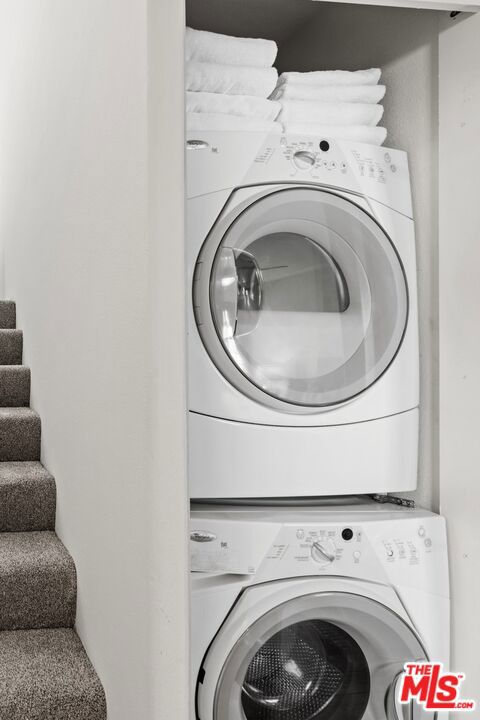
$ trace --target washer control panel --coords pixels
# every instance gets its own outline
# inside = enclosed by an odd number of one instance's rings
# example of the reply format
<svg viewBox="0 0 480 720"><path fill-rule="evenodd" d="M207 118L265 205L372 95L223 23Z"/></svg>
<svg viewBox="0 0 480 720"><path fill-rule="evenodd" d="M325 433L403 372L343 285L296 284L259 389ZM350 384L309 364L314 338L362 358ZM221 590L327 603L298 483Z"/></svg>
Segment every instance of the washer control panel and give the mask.
<svg viewBox="0 0 480 720"><path fill-rule="evenodd" d="M356 525L323 527L303 525L295 527L284 526L267 554L266 560L276 562L280 560L284 563L291 562L295 568L295 572L301 572L299 565L307 566L309 572L316 572L327 568L333 572L340 572L342 568L346 570L348 566L357 565L362 561L362 550L365 545L362 529Z"/></svg>
<svg viewBox="0 0 480 720"><path fill-rule="evenodd" d="M248 521L250 512L232 511L232 519L224 518L221 511L208 514L192 513L190 532L191 569L198 572L245 575L255 577L255 582L266 582L277 579L312 576L333 575L422 588L431 586L433 576L441 594L448 593L448 571L445 523L442 517L427 514L423 511L388 511L381 508L368 514L368 519L352 512L350 517L340 512L331 522L312 522L311 516L315 512L285 511L285 517L275 521L276 513L282 514L282 510L251 511L255 520Z"/></svg>

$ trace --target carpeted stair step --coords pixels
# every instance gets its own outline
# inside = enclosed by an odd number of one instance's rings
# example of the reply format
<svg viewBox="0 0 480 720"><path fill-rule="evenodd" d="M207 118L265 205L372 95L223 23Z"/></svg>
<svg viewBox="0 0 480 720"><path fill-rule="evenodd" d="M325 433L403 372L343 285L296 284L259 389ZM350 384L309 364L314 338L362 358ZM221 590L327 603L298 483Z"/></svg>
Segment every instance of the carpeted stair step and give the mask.
<svg viewBox="0 0 480 720"><path fill-rule="evenodd" d="M16 328L16 307L14 302L10 301L0 301L0 329L12 329Z"/></svg>
<svg viewBox="0 0 480 720"><path fill-rule="evenodd" d="M21 330L9 329L0 329L0 365L19 365L22 363L23 351L23 333Z"/></svg>
<svg viewBox="0 0 480 720"><path fill-rule="evenodd" d="M29 408L0 408L0 462L21 461L32 461L40 459L41 422L37 413Z"/></svg>
<svg viewBox="0 0 480 720"><path fill-rule="evenodd" d="M54 532L0 533L0 631L5 630L64 627L72 627L75 621L76 603L76 573L73 560Z"/></svg>
<svg viewBox="0 0 480 720"><path fill-rule="evenodd" d="M13 365L11 366L0 366L0 407L28 407L30 400L30 369L21 365Z"/></svg>
<svg viewBox="0 0 480 720"><path fill-rule="evenodd" d="M54 629L7 632L0 632L0 720L106 720L107 715L104 691L75 631L70 629Z"/></svg>
<svg viewBox="0 0 480 720"><path fill-rule="evenodd" d="M22 532L38 530L53 530L55 526L56 496L56 488L54 479L39 462L5 462L0 464L0 532Z"/></svg>

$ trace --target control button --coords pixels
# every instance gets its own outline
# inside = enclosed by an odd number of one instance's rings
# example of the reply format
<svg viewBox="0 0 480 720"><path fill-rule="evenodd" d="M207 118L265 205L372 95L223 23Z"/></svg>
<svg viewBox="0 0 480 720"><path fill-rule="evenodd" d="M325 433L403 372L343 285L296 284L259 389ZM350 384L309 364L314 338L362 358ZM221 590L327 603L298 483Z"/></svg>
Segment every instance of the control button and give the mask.
<svg viewBox="0 0 480 720"><path fill-rule="evenodd" d="M304 151L296 151L293 156L293 161L296 167L301 170L307 170L315 165L316 158L314 154L310 152Z"/></svg>
<svg viewBox="0 0 480 720"><path fill-rule="evenodd" d="M342 162L340 166L341 170L341 171L345 173L347 170L347 164L344 162Z"/></svg>
<svg viewBox="0 0 480 720"><path fill-rule="evenodd" d="M353 530L349 528L346 528L342 530L342 536L343 540L348 542L348 541L352 540L352 539L354 535Z"/></svg>
<svg viewBox="0 0 480 720"><path fill-rule="evenodd" d="M430 538L426 538L424 541L425 547L430 548L432 545L432 540Z"/></svg>
<svg viewBox="0 0 480 720"><path fill-rule="evenodd" d="M330 167L333 169L337 169L337 163L336 161L332 161L330 164Z"/></svg>
<svg viewBox="0 0 480 720"><path fill-rule="evenodd" d="M299 540L303 540L305 536L304 530L300 529L296 531L296 536Z"/></svg>
<svg viewBox="0 0 480 720"><path fill-rule="evenodd" d="M397 172L397 168L396 165L392 164L390 167L392 173L396 173Z"/></svg>
<svg viewBox="0 0 480 720"><path fill-rule="evenodd" d="M335 553L331 551L334 550L333 549L330 543L321 543L317 541L312 544L311 553L312 559L316 562L323 564L327 564L333 562L335 559Z"/></svg>
<svg viewBox="0 0 480 720"><path fill-rule="evenodd" d="M355 551L353 554L354 559L357 563L359 561L361 556L361 552L359 551Z"/></svg>
<svg viewBox="0 0 480 720"><path fill-rule="evenodd" d="M392 557L394 556L394 552L392 548L387 548L386 552L387 556L388 557Z"/></svg>
<svg viewBox="0 0 480 720"><path fill-rule="evenodd" d="M424 537L426 533L425 528L422 526L420 526L418 530L418 534L420 537Z"/></svg>
<svg viewBox="0 0 480 720"><path fill-rule="evenodd" d="M319 147L323 152L327 152L330 148L330 145L328 141L324 140L323 140L319 142Z"/></svg>
<svg viewBox="0 0 480 720"><path fill-rule="evenodd" d="M389 164L391 163L391 157L389 153L387 151L384 156L385 162Z"/></svg>
<svg viewBox="0 0 480 720"><path fill-rule="evenodd" d="M202 140L197 140L194 139L186 141L186 145L187 149L194 150L208 149L210 147L208 143L206 141Z"/></svg>

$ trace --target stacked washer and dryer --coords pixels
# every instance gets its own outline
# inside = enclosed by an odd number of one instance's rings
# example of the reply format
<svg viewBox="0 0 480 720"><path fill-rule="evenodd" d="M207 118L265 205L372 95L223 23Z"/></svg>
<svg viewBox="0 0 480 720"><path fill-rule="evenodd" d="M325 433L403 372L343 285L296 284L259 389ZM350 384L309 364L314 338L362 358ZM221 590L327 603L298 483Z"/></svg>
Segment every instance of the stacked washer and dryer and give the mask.
<svg viewBox="0 0 480 720"><path fill-rule="evenodd" d="M191 301L188 305L189 429L189 480L191 501L192 719L206 720L413 720L425 714L420 705L400 705L397 692L404 662L428 659L449 663L449 587L444 519L426 511L375 503L371 495L415 490L417 484L419 369L415 242L407 155L400 151L330 140L257 133L205 132L187 137L187 266Z"/></svg>

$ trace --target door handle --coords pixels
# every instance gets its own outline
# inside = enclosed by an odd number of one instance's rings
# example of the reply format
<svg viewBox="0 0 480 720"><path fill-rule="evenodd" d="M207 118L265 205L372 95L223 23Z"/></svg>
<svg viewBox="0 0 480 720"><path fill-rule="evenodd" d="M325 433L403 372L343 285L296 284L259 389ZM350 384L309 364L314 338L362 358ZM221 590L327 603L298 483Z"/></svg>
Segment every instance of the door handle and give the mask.
<svg viewBox="0 0 480 720"><path fill-rule="evenodd" d="M236 332L238 316L238 280L234 250L232 248L221 247L217 261L218 265L213 296L210 298L217 310L218 326L223 340L227 340L233 338Z"/></svg>

